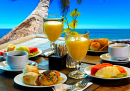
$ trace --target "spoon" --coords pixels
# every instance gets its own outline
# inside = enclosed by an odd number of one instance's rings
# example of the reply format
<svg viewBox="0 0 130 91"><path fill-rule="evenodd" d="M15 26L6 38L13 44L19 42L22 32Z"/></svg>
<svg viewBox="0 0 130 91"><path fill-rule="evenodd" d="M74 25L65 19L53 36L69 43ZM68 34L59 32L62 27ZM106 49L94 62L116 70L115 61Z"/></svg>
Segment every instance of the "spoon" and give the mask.
<svg viewBox="0 0 130 91"><path fill-rule="evenodd" d="M31 62L27 64L30 65L36 66L39 65L35 62Z"/></svg>

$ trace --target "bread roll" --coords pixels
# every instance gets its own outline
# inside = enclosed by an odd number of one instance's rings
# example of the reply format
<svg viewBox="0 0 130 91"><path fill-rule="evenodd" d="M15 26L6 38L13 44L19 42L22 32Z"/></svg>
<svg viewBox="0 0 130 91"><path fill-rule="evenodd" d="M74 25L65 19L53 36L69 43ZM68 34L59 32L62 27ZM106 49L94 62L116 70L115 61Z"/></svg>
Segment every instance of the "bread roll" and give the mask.
<svg viewBox="0 0 130 91"><path fill-rule="evenodd" d="M50 70L43 72L39 77L39 82L43 85L47 86L55 84L59 81L60 77L60 73L57 71Z"/></svg>
<svg viewBox="0 0 130 91"><path fill-rule="evenodd" d="M90 46L90 50L97 51L101 48L101 47L100 43L96 42L92 42Z"/></svg>
<svg viewBox="0 0 130 91"><path fill-rule="evenodd" d="M24 67L23 71L23 75L25 75L25 73L32 72L38 73L39 74L38 68L36 66L30 65L26 65L28 66Z"/></svg>
<svg viewBox="0 0 130 91"><path fill-rule="evenodd" d="M40 84L39 81L39 74L34 72L27 72L29 73L25 73L25 75L23 77L23 82L26 84L31 85L35 85L36 86Z"/></svg>
<svg viewBox="0 0 130 91"><path fill-rule="evenodd" d="M97 39L94 41L100 43L101 47L105 47L103 46L108 45L109 41L109 39L105 38L101 38L103 39Z"/></svg>

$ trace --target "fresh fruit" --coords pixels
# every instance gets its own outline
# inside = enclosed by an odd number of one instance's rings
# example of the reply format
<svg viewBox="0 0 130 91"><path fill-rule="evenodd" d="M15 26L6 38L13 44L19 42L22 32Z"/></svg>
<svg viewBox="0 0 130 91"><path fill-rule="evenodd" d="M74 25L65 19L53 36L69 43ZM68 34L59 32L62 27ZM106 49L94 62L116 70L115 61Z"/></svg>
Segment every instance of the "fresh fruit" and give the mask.
<svg viewBox="0 0 130 91"><path fill-rule="evenodd" d="M38 50L38 48L36 47L28 47L28 48L30 52L31 53L39 51Z"/></svg>
<svg viewBox="0 0 130 91"><path fill-rule="evenodd" d="M97 64L93 66L92 65L91 71L91 75L95 75L96 72L100 69L104 67L105 66L99 65L101 64Z"/></svg>
<svg viewBox="0 0 130 91"><path fill-rule="evenodd" d="M113 66L113 64L107 63L102 63L101 65L105 67L109 66Z"/></svg>
<svg viewBox="0 0 130 91"><path fill-rule="evenodd" d="M18 47L14 50L17 51L24 51L28 52L28 55L30 53L29 48L25 46L22 46Z"/></svg>
<svg viewBox="0 0 130 91"><path fill-rule="evenodd" d="M107 63L101 63L103 64L98 64L94 65L91 69L91 74L94 75L95 75L96 72L100 69L104 67L111 66L113 66L113 64Z"/></svg>
<svg viewBox="0 0 130 91"><path fill-rule="evenodd" d="M74 31L70 32L71 35L79 35L78 32Z"/></svg>
<svg viewBox="0 0 130 91"><path fill-rule="evenodd" d="M3 56L3 53L7 51L4 49L2 50L0 50L0 56Z"/></svg>
<svg viewBox="0 0 130 91"><path fill-rule="evenodd" d="M105 67L101 69L98 70L95 74L96 77L105 78L110 78L118 75L119 73L120 75L120 72L117 67L113 66L109 66Z"/></svg>
<svg viewBox="0 0 130 91"><path fill-rule="evenodd" d="M118 68L118 70L122 73L126 73L126 72L123 67L119 66L114 66Z"/></svg>
<svg viewBox="0 0 130 91"><path fill-rule="evenodd" d="M36 55L40 52L39 51L35 51L37 52L29 53L28 56L31 57Z"/></svg>
<svg viewBox="0 0 130 91"><path fill-rule="evenodd" d="M101 47L100 43L96 42L92 42L90 46L90 50L97 51L101 48Z"/></svg>
<svg viewBox="0 0 130 91"><path fill-rule="evenodd" d="M97 64L93 66L92 65L91 71L91 75L93 75L97 77L106 78L114 78L112 77L116 78L119 78L127 76L127 73L123 67L119 66L114 66L113 64L107 63L103 63L101 64Z"/></svg>
<svg viewBox="0 0 130 91"><path fill-rule="evenodd" d="M7 46L7 52L12 51L14 51L16 47L16 46L12 44L9 44L8 48Z"/></svg>
<svg viewBox="0 0 130 91"><path fill-rule="evenodd" d="M128 76L127 75L127 73L121 73L116 76L113 77L115 78L119 78Z"/></svg>

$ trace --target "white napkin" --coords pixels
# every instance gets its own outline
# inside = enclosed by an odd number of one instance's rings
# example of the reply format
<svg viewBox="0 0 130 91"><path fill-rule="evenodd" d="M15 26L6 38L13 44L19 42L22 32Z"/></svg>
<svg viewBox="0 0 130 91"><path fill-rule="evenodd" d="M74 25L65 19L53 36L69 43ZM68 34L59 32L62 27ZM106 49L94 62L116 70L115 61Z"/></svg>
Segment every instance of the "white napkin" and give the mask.
<svg viewBox="0 0 130 91"><path fill-rule="evenodd" d="M65 88L66 90L69 86L73 86L72 85L62 84L63 85L55 86L55 90L58 91L65 91ZM81 89L77 91L82 91L93 84L92 82L88 82L88 84L86 85L87 86L82 89Z"/></svg>

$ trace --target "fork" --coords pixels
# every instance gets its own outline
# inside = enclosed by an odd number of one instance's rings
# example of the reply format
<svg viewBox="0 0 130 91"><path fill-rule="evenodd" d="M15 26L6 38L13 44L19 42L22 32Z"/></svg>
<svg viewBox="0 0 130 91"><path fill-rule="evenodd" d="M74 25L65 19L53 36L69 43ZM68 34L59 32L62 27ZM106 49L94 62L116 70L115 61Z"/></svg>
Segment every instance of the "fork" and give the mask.
<svg viewBox="0 0 130 91"><path fill-rule="evenodd" d="M86 78L82 81L80 81L75 84L74 85L69 87L67 90L68 91L76 91L81 89L85 87L91 79L92 78Z"/></svg>

